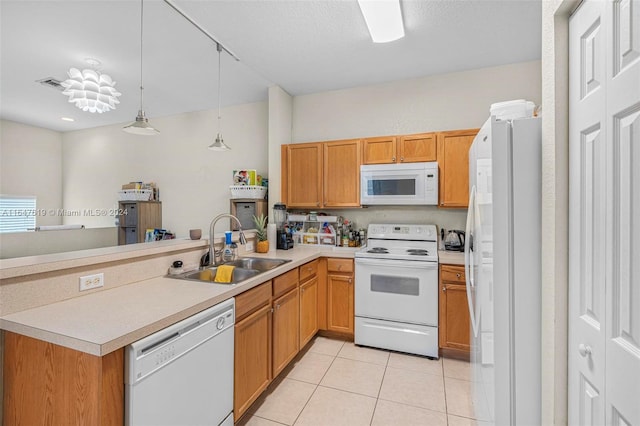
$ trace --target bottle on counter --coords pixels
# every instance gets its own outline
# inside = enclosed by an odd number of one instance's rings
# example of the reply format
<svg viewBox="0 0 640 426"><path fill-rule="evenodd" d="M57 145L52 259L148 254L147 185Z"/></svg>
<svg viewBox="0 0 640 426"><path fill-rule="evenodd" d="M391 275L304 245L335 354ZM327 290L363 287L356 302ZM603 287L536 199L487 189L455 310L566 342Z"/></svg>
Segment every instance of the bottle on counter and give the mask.
<svg viewBox="0 0 640 426"><path fill-rule="evenodd" d="M222 261L225 262L230 262L234 260L233 250L232 243L233 245L232 238L232 232L230 231L226 231L225 234L225 243L222 254Z"/></svg>

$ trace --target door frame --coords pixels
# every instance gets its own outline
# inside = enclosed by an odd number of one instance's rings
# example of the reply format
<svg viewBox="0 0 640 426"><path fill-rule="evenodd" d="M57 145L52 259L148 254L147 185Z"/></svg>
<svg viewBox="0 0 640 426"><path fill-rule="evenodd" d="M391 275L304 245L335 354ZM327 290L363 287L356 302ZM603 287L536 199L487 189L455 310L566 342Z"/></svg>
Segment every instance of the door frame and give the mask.
<svg viewBox="0 0 640 426"><path fill-rule="evenodd" d="M543 0L542 5L542 48L541 67L542 89L542 156L542 186L542 313L541 336L542 358L542 397L542 425L566 425L568 421L568 241L568 215L569 161L568 150L569 128L568 123L569 39L568 23L569 17L580 4L580 0Z"/></svg>

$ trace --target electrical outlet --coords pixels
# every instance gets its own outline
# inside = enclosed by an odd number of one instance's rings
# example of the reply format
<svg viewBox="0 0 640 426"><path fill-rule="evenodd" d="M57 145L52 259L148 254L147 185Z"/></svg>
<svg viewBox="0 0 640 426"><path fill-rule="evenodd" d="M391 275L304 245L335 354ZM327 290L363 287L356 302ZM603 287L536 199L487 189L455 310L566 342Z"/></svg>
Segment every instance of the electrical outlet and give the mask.
<svg viewBox="0 0 640 426"><path fill-rule="evenodd" d="M252 241L247 241L245 245L245 250L248 251L254 251L254 242Z"/></svg>
<svg viewBox="0 0 640 426"><path fill-rule="evenodd" d="M105 286L104 285L104 274L102 273L81 277L79 279L79 291L83 291L101 287Z"/></svg>

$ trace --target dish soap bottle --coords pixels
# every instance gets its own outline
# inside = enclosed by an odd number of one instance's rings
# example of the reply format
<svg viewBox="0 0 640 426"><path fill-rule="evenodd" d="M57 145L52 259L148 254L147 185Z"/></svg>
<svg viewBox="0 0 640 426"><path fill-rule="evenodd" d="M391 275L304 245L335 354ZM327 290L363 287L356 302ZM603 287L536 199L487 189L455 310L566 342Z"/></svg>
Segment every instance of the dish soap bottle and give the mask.
<svg viewBox="0 0 640 426"><path fill-rule="evenodd" d="M234 254L232 246L232 232L230 231L226 231L225 234L225 244L223 249L222 258L223 262L230 262L234 260Z"/></svg>

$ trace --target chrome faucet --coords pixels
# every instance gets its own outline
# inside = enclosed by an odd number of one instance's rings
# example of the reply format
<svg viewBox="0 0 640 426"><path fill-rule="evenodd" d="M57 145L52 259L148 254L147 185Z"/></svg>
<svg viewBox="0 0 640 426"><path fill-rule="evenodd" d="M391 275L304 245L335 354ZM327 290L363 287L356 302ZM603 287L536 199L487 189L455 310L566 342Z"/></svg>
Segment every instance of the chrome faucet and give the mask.
<svg viewBox="0 0 640 426"><path fill-rule="evenodd" d="M209 254L210 258L209 262L209 266L217 266L218 264L215 250L214 245L214 231L215 225L219 219L226 217L235 220L238 225L239 235L239 242L244 245L246 244L246 238L243 232L241 224L238 218L233 215L229 214L220 214L214 218L210 224L209 245Z"/></svg>

